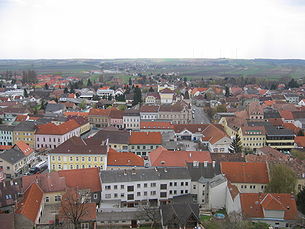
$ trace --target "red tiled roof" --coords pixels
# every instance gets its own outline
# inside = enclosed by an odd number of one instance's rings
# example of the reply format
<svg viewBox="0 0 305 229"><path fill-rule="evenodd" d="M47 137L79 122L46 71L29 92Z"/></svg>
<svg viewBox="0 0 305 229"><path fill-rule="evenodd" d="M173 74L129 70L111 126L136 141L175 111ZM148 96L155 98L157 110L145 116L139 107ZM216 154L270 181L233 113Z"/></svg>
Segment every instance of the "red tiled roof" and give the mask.
<svg viewBox="0 0 305 229"><path fill-rule="evenodd" d="M177 124L173 125L174 127L174 131L177 133L179 133L185 130L187 130L193 133L196 133L201 132L208 127L208 124Z"/></svg>
<svg viewBox="0 0 305 229"><path fill-rule="evenodd" d="M0 145L0 149L1 151L6 150L8 150L12 148L14 146L8 145Z"/></svg>
<svg viewBox="0 0 305 229"><path fill-rule="evenodd" d="M40 206L42 200L43 194L43 192L36 183L33 183L26 191L24 195L23 199L21 202L17 203L16 212L18 214L24 215L26 217L33 222L35 222L36 219L39 212Z"/></svg>
<svg viewBox="0 0 305 229"><path fill-rule="evenodd" d="M160 89L159 93L171 94L175 92L174 91L168 88L165 88L161 90Z"/></svg>
<svg viewBox="0 0 305 229"><path fill-rule="evenodd" d="M108 154L107 161L107 165L110 166L144 166L144 162L143 158L133 153L129 152L118 152L115 150L111 148L110 147Z"/></svg>
<svg viewBox="0 0 305 229"><path fill-rule="evenodd" d="M89 115L96 115L105 116L109 116L109 115L111 111L111 109L92 109L94 108L90 109L88 116Z"/></svg>
<svg viewBox="0 0 305 229"><path fill-rule="evenodd" d="M225 174L228 179L229 180L233 183L248 183L267 184L269 181L268 170L267 166L265 162L247 162L249 163L241 162L221 162L221 170L223 174Z"/></svg>
<svg viewBox="0 0 305 229"><path fill-rule="evenodd" d="M296 134L298 134L301 129L302 128L297 127L292 123L283 123L283 127L292 131Z"/></svg>
<svg viewBox="0 0 305 229"><path fill-rule="evenodd" d="M17 115L16 119L14 120L18 122L26 121L28 119L28 115Z"/></svg>
<svg viewBox="0 0 305 229"><path fill-rule="evenodd" d="M214 144L220 140L225 137L229 138L229 137L225 132L221 126L216 124L209 124L207 128L205 128L202 132L204 136L206 141L208 141L212 144Z"/></svg>
<svg viewBox="0 0 305 229"><path fill-rule="evenodd" d="M62 135L67 133L79 127L80 126L75 120L71 119L59 125L55 125L54 123L50 123L39 125L37 127L36 134L40 134L57 135Z"/></svg>
<svg viewBox="0 0 305 229"><path fill-rule="evenodd" d="M305 147L305 136L296 136L294 140L297 145L301 147Z"/></svg>
<svg viewBox="0 0 305 229"><path fill-rule="evenodd" d="M132 144L154 144L161 145L162 143L162 136L160 132L131 132L131 135L129 139L129 143Z"/></svg>
<svg viewBox="0 0 305 229"><path fill-rule="evenodd" d="M150 152L149 155L151 163L152 166L181 167L185 167L187 163L191 163L195 161L201 162L202 163L206 161L210 162L211 164L212 160L211 157L210 152L206 151L169 151L163 147L158 147L158 148Z"/></svg>
<svg viewBox="0 0 305 229"><path fill-rule="evenodd" d="M92 193L93 192L96 192L101 191L101 184L99 174L99 168L88 168L84 169L63 170L58 171L60 177L65 177L66 183L66 185L71 188L86 189L90 189Z"/></svg>
<svg viewBox="0 0 305 229"><path fill-rule="evenodd" d="M296 206L295 198L289 194L265 193L240 193L240 197L242 212L243 216L247 218L264 218L263 207L267 210L281 210L285 211L284 216L284 220L294 220L298 218L298 214Z"/></svg>
<svg viewBox="0 0 305 229"><path fill-rule="evenodd" d="M158 122L141 122L140 125L140 129L174 129L174 126L169 122L162 122L156 121Z"/></svg>
<svg viewBox="0 0 305 229"><path fill-rule="evenodd" d="M64 112L64 116L84 116L84 117L88 116L89 112Z"/></svg>
<svg viewBox="0 0 305 229"><path fill-rule="evenodd" d="M22 141L17 141L15 144L23 153L26 157L27 156L34 152L34 151L29 145Z"/></svg>

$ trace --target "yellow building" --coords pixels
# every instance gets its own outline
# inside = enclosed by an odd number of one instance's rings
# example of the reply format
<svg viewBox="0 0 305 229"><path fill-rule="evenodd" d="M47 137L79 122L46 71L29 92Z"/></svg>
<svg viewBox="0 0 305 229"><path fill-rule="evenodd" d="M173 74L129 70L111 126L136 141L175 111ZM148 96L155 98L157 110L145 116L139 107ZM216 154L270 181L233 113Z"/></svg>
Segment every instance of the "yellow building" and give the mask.
<svg viewBox="0 0 305 229"><path fill-rule="evenodd" d="M222 117L219 122L219 124L220 124L224 127L224 131L231 137L235 137L239 130L242 125L243 127L243 120L239 119L235 117Z"/></svg>
<svg viewBox="0 0 305 229"><path fill-rule="evenodd" d="M107 165L107 154L109 149L109 145L101 145L97 143L90 141L90 144L87 144L88 139L84 140L79 137L74 136L48 153L49 168L54 171L61 170L88 168L98 167L102 169L106 169Z"/></svg>
<svg viewBox="0 0 305 229"><path fill-rule="evenodd" d="M35 123L31 121L20 122L14 129L13 132L13 144L16 144L16 142L21 141L22 141L29 145L30 147L35 148L35 129L36 131Z"/></svg>
<svg viewBox="0 0 305 229"><path fill-rule="evenodd" d="M266 141L265 128L262 126L248 126L244 127L241 127L238 132L239 135L241 139L242 145L243 148L247 150L251 150L255 151L258 148L264 147L266 143Z"/></svg>

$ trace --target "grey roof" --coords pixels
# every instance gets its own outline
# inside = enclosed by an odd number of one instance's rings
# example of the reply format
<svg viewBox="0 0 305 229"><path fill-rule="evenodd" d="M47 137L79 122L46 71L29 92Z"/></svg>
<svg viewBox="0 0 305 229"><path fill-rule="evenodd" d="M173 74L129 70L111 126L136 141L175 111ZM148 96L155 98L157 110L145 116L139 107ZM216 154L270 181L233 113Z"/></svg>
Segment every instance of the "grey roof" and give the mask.
<svg viewBox="0 0 305 229"><path fill-rule="evenodd" d="M32 121L24 121L26 122L22 122L15 126L14 131L35 131L35 129L36 123Z"/></svg>
<svg viewBox="0 0 305 229"><path fill-rule="evenodd" d="M188 220L192 217L198 221L199 223L199 205L197 204L183 203L173 203L175 204L161 205L160 208L161 213L162 212L161 217L162 215L162 222L163 226L170 225L178 225L182 227L187 225Z"/></svg>
<svg viewBox="0 0 305 229"><path fill-rule="evenodd" d="M14 164L24 158L25 156L21 151L14 149L9 149L11 150L7 150L0 154L0 158L10 163L10 164Z"/></svg>
<svg viewBox="0 0 305 229"><path fill-rule="evenodd" d="M97 142L100 144L108 139L109 139L109 143L114 144L128 144L129 142L130 133L128 131L118 130L99 130L92 138L88 138L88 143L93 142Z"/></svg>
<svg viewBox="0 0 305 229"><path fill-rule="evenodd" d="M189 179L191 178L187 169L185 168L147 168L147 169L113 170L105 171L101 171L101 177L102 183L113 183L126 182L145 181L156 180L185 179Z"/></svg>
<svg viewBox="0 0 305 229"><path fill-rule="evenodd" d="M204 163L199 163L199 165L198 166L194 166L193 163L187 163L188 170L191 177L192 181L198 181L201 177L210 179L221 173L220 168L220 163L218 162L216 162L214 168L212 163L207 163L206 167L205 168Z"/></svg>
<svg viewBox="0 0 305 229"><path fill-rule="evenodd" d="M4 206L14 205L18 195L16 194L21 193L22 187L22 179L20 178L18 178L10 181L6 181L0 182L0 194L1 192L0 199L0 207L6 207ZM1 218L0 221L1 223ZM2 215L1 213L0 215Z"/></svg>
<svg viewBox="0 0 305 229"><path fill-rule="evenodd" d="M140 116L140 111L138 110L131 109L127 109L126 111L125 109L123 116Z"/></svg>
<svg viewBox="0 0 305 229"><path fill-rule="evenodd" d="M264 117L265 119L274 118L281 118L281 117L278 111L271 109L265 109L264 112Z"/></svg>
<svg viewBox="0 0 305 229"><path fill-rule="evenodd" d="M60 103L58 104L48 103L45 109L46 112L53 112L61 110L64 110L65 109L65 105Z"/></svg>
<svg viewBox="0 0 305 229"><path fill-rule="evenodd" d="M145 211L141 211L140 209L136 211L120 211L102 212L97 212L97 221L128 221L140 219L143 220L150 220Z"/></svg>
<svg viewBox="0 0 305 229"><path fill-rule="evenodd" d="M224 175L220 174L214 177L210 180L210 185L212 188L217 186L222 183L227 181L226 177Z"/></svg>
<svg viewBox="0 0 305 229"><path fill-rule="evenodd" d="M0 125L0 131L13 131L15 127L16 126L8 125Z"/></svg>
<svg viewBox="0 0 305 229"><path fill-rule="evenodd" d="M291 130L283 128L277 128L273 126L265 126L266 131L266 135L269 136L294 136L294 134Z"/></svg>

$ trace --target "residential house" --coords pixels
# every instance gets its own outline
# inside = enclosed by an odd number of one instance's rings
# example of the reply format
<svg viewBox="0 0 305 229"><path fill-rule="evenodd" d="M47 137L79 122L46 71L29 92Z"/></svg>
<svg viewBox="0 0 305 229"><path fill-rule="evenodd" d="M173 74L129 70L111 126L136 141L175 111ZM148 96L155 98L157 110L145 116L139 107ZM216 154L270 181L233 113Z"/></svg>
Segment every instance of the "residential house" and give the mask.
<svg viewBox="0 0 305 229"><path fill-rule="evenodd" d="M59 114L63 114L66 110L66 106L64 104L60 103L51 103L51 102L47 104L45 110L46 115Z"/></svg>
<svg viewBox="0 0 305 229"><path fill-rule="evenodd" d="M169 120L174 124L186 124L190 123L192 119L192 115L190 107L186 104L182 102L177 102L179 103L171 104L164 104L160 106L159 111L159 119L165 120Z"/></svg>
<svg viewBox="0 0 305 229"><path fill-rule="evenodd" d="M297 104L299 103L299 99L300 99L298 95L297 94L293 94L292 93L288 94L284 94L284 96L287 102L290 103Z"/></svg>
<svg viewBox="0 0 305 229"><path fill-rule="evenodd" d="M28 115L29 113L28 109L27 109L24 107L6 107L0 110L3 112L2 118L4 124L9 124L13 123L18 115Z"/></svg>
<svg viewBox="0 0 305 229"><path fill-rule="evenodd" d="M123 115L123 124L125 129L134 130L139 130L140 128L140 112L137 110L132 109L128 109L127 111L126 109Z"/></svg>
<svg viewBox="0 0 305 229"><path fill-rule="evenodd" d="M32 121L24 121L26 122L22 122L15 126L13 132L13 144L14 144L18 141L22 141L29 145L30 147L35 148L35 139L36 123Z"/></svg>
<svg viewBox="0 0 305 229"><path fill-rule="evenodd" d="M159 84L158 83L158 87L157 91L160 92L160 91L168 88L169 89L173 91L175 90L175 85L161 84L163 85Z"/></svg>
<svg viewBox="0 0 305 229"><path fill-rule="evenodd" d="M157 120L159 117L159 112L158 114L159 108L159 106L147 105L143 105L142 107L141 105L140 111L140 115L141 121L144 120Z"/></svg>
<svg viewBox="0 0 305 229"><path fill-rule="evenodd" d="M2 212L7 211L12 212L14 206L19 196L17 195L20 194L22 191L22 182L20 178L16 178L18 179L8 180L1 180L0 185L0 209ZM1 219L0 221L1 223Z"/></svg>
<svg viewBox="0 0 305 229"><path fill-rule="evenodd" d="M115 170L101 171L102 194L101 201L101 207L98 211L103 210L103 205L108 206L115 206L118 208L148 206L158 206L162 203L166 203L175 196L189 194L191 189L191 179L187 169L185 168L149 168L145 169Z"/></svg>
<svg viewBox="0 0 305 229"><path fill-rule="evenodd" d="M111 109L97 109L91 108L88 115L88 119L91 125L95 127L106 127L110 126L110 115Z"/></svg>
<svg viewBox="0 0 305 229"><path fill-rule="evenodd" d="M265 127L263 126L244 126L242 127L241 127L238 133L240 137L241 141L242 147L247 150L254 151L257 149L262 147L265 146L266 142L266 136Z"/></svg>
<svg viewBox="0 0 305 229"><path fill-rule="evenodd" d="M258 103L260 102L251 102L247 107L248 116L250 120L263 120L264 118L264 112L263 107Z"/></svg>
<svg viewBox="0 0 305 229"><path fill-rule="evenodd" d="M107 155L109 148L107 144L102 145L97 142L90 142L90 144L87 143L87 139L83 140L83 139L79 137L74 136L67 140L56 148L48 152L48 158L49 166L50 170L65 170L72 169L89 168L98 167L102 169L107 169Z"/></svg>
<svg viewBox="0 0 305 229"><path fill-rule="evenodd" d="M0 154L0 168L6 175L7 178L11 178L16 177L24 172L31 167L31 163L33 162L34 158L34 150L26 144L25 143L20 141L15 144L14 147L1 153Z"/></svg>
<svg viewBox="0 0 305 229"><path fill-rule="evenodd" d="M207 129L208 124L173 124L174 128L176 139L180 141L182 140L193 141L199 141L203 135L202 132L206 127Z"/></svg>
<svg viewBox="0 0 305 229"><path fill-rule="evenodd" d="M115 170L119 169L120 170L124 169L137 168L144 168L144 162L143 158L131 152L119 152L111 148L110 148L108 152L107 161L107 170Z"/></svg>
<svg viewBox="0 0 305 229"><path fill-rule="evenodd" d="M242 162L221 162L221 171L226 177L231 184L236 186L240 193L255 193L264 192L266 187L269 182L269 176L267 164L266 162L246 162L248 163Z"/></svg>
<svg viewBox="0 0 305 229"><path fill-rule="evenodd" d="M161 102L160 94L157 92L148 92L145 99L145 103L148 104L154 105L156 104L160 104Z"/></svg>
<svg viewBox="0 0 305 229"><path fill-rule="evenodd" d="M187 163L187 167L191 177L191 194L195 195L198 203L202 209L215 210L220 209L225 207L225 201L227 186L227 181L225 177L221 174L220 165L214 161L211 163L207 162L201 163L195 161L192 163Z"/></svg>
<svg viewBox="0 0 305 229"><path fill-rule="evenodd" d="M110 95L113 99L114 95L114 90L107 86L103 86L105 87L100 88L97 90L97 94L99 97L108 98Z"/></svg>
<svg viewBox="0 0 305 229"><path fill-rule="evenodd" d="M111 148L117 151L122 152L128 152L128 148L130 135L130 132L125 130L119 130L115 128L106 128L104 129L99 131L92 137L85 140L89 143L88 144L94 143L93 144L96 142L100 144L104 144L107 142Z"/></svg>
<svg viewBox="0 0 305 229"><path fill-rule="evenodd" d="M87 119L88 118L86 118L82 116L69 116L68 118L69 120L73 119L74 120L79 124L80 128L80 135L82 135L90 131L91 129L91 125Z"/></svg>
<svg viewBox="0 0 305 229"><path fill-rule="evenodd" d="M207 162L212 162L211 158L210 153L209 151L170 151L161 146L161 147L158 148L150 152L149 155L151 166L156 167L186 167L188 162L189 163L198 162L202 163Z"/></svg>
<svg viewBox="0 0 305 229"><path fill-rule="evenodd" d="M5 146L11 146L13 143L13 134L14 126L4 125L0 125L0 145Z"/></svg>
<svg viewBox="0 0 305 229"><path fill-rule="evenodd" d="M161 90L160 89L159 93L161 101L161 104L169 104L173 103L174 99L174 90L168 89L170 88L166 88Z"/></svg>
<svg viewBox="0 0 305 229"><path fill-rule="evenodd" d="M37 128L35 135L36 149L43 148L54 149L69 139L74 136L80 136L80 124L76 121L73 119L71 119L67 121L58 125L55 124L51 122L46 124L38 125Z"/></svg>
<svg viewBox="0 0 305 229"><path fill-rule="evenodd" d="M200 139L202 144L206 146L209 150L210 152L217 153L229 153L229 149L232 142L231 138L228 136L220 124L209 124L202 132L203 135L201 139Z"/></svg>
<svg viewBox="0 0 305 229"><path fill-rule="evenodd" d="M148 156L148 153L162 145L162 136L160 132L132 132L130 133L129 144L129 151L134 153L140 156Z"/></svg>

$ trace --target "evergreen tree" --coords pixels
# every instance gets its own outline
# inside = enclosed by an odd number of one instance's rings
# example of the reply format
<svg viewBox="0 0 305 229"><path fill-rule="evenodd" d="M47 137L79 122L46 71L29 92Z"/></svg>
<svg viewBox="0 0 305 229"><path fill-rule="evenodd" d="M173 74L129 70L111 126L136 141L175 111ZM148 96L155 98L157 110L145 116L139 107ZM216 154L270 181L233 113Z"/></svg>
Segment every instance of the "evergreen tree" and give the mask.
<svg viewBox="0 0 305 229"><path fill-rule="evenodd" d="M26 89L24 89L24 93L23 93L25 98L29 97L28 96L28 93Z"/></svg>
<svg viewBox="0 0 305 229"><path fill-rule="evenodd" d="M47 90L49 89L49 87L47 83L44 85L44 89Z"/></svg>
<svg viewBox="0 0 305 229"><path fill-rule="evenodd" d="M302 129L300 129L297 134L297 136L304 136L304 133Z"/></svg>
<svg viewBox="0 0 305 229"><path fill-rule="evenodd" d="M154 89L151 87L150 86L149 92L154 92Z"/></svg>
<svg viewBox="0 0 305 229"><path fill-rule="evenodd" d="M142 102L142 94L141 90L137 85L134 89L134 98L133 105L136 105Z"/></svg>
<svg viewBox="0 0 305 229"><path fill-rule="evenodd" d="M92 83L90 79L90 77L87 82L87 87L92 87Z"/></svg>
<svg viewBox="0 0 305 229"><path fill-rule="evenodd" d="M75 92L74 88L71 88L70 91L70 93L75 93Z"/></svg>
<svg viewBox="0 0 305 229"><path fill-rule="evenodd" d="M65 87L64 90L64 94L68 94L69 92L67 87Z"/></svg>
<svg viewBox="0 0 305 229"><path fill-rule="evenodd" d="M296 203L299 211L303 214L305 214L305 187L303 187L303 189L297 194L297 198Z"/></svg>
<svg viewBox="0 0 305 229"><path fill-rule="evenodd" d="M230 153L241 153L242 151L242 145L240 137L237 133L231 144L229 150Z"/></svg>
<svg viewBox="0 0 305 229"><path fill-rule="evenodd" d="M190 99L190 97L188 91L186 90L184 94L184 99Z"/></svg>
<svg viewBox="0 0 305 229"><path fill-rule="evenodd" d="M228 97L230 96L230 91L228 86L225 86L225 96Z"/></svg>
<svg viewBox="0 0 305 229"><path fill-rule="evenodd" d="M287 87L290 88L298 88L299 86L296 80L292 78L288 83Z"/></svg>
<svg viewBox="0 0 305 229"><path fill-rule="evenodd" d="M129 81L129 85L132 85L132 81L130 76Z"/></svg>

